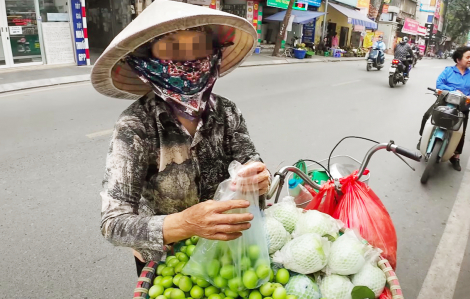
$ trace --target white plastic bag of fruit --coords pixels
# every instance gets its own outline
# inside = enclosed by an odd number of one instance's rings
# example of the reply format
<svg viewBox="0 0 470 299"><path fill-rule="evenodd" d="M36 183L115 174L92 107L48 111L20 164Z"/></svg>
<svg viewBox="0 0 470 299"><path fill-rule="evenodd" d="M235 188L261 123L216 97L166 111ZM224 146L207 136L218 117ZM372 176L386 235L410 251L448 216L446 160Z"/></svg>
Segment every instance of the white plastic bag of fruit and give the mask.
<svg viewBox="0 0 470 299"><path fill-rule="evenodd" d="M244 199L250 202L249 208L228 211L232 213L251 213L254 217L250 229L246 230L240 238L228 242L200 239L191 258L183 270L184 274L202 278L219 288L228 287L235 290L254 289L269 281L270 262L262 212L259 205L259 193L258 182L253 180L253 176L237 176L240 171L246 172L250 165L244 166L237 162L232 162L229 168L231 178L219 184L214 200L224 201L238 199Z"/></svg>

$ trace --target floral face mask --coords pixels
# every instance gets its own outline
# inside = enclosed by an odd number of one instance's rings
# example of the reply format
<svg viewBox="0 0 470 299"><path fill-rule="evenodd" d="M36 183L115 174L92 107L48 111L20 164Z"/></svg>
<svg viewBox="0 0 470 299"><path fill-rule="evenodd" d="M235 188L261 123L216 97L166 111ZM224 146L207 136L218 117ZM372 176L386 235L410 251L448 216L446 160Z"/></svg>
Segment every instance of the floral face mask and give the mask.
<svg viewBox="0 0 470 299"><path fill-rule="evenodd" d="M209 97L204 97L205 92L211 90L219 75L219 68L221 61L221 50L216 54L210 55L202 59L182 62L169 60L163 60L156 58L143 58L130 55L126 59L127 63L132 67L142 81L151 85L154 92L173 107L181 115L192 120L200 116L205 109Z"/></svg>

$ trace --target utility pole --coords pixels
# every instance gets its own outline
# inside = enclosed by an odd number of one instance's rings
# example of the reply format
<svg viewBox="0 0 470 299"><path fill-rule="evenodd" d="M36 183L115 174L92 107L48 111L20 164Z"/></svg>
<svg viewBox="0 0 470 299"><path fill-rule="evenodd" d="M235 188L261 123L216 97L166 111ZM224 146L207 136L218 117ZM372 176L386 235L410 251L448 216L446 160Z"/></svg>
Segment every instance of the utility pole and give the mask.
<svg viewBox="0 0 470 299"><path fill-rule="evenodd" d="M276 42L272 56L279 56L279 51L281 47L282 41L283 41L286 34L286 32L289 20L290 19L295 0L290 0L288 8L287 8L285 16L283 21L281 25L281 28L277 37Z"/></svg>
<svg viewBox="0 0 470 299"><path fill-rule="evenodd" d="M326 0L325 7L325 11L323 22L323 26L322 31L321 38L320 42L323 42L324 39L326 34L327 15L328 11L328 6L329 2L330 1Z"/></svg>

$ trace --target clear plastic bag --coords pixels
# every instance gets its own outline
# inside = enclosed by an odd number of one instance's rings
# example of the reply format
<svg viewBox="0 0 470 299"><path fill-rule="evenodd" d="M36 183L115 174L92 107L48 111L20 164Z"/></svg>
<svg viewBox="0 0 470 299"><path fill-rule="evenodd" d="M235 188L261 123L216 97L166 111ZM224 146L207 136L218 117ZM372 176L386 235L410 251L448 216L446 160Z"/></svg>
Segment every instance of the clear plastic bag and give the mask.
<svg viewBox="0 0 470 299"><path fill-rule="evenodd" d="M257 288L269 280L270 262L264 227L264 217L259 206L259 193L258 183L253 180L253 176L249 175L243 178L238 175L241 171L250 171L249 164L243 165L237 162L232 162L229 167L231 178L221 183L216 191L215 200L224 201L238 199L244 199L250 202L250 207L246 209L234 209L227 213L251 213L254 217L250 229L246 230L240 238L230 241L220 241L201 239L196 246L193 254L183 270L184 274L202 278L219 288L229 288L234 291Z"/></svg>

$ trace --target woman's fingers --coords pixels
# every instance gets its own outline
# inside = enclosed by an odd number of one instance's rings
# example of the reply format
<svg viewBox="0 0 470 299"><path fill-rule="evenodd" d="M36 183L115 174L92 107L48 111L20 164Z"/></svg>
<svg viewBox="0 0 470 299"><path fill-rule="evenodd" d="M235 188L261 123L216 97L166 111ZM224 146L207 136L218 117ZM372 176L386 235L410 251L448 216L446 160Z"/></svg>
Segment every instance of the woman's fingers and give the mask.
<svg viewBox="0 0 470 299"><path fill-rule="evenodd" d="M242 214L224 214L214 215L214 221L216 224L231 224L242 223L251 221L254 217L253 214L249 213L244 213Z"/></svg>
<svg viewBox="0 0 470 299"><path fill-rule="evenodd" d="M219 202L213 202L217 205L214 208L214 212L219 213L223 213L230 210L235 209L245 208L249 207L250 203L246 200L231 200Z"/></svg>
<svg viewBox="0 0 470 299"><path fill-rule="evenodd" d="M218 233L234 233L243 231L248 229L252 226L251 225L248 221L247 223L231 224L222 224L215 227L215 231Z"/></svg>
<svg viewBox="0 0 470 299"><path fill-rule="evenodd" d="M266 168L265 164L260 162L253 162L245 165L244 166L238 173L238 176L241 177L247 177L255 175L264 171Z"/></svg>
<svg viewBox="0 0 470 299"><path fill-rule="evenodd" d="M207 239L216 240L227 241L234 240L242 236L242 233L238 232L234 233L217 233L205 238Z"/></svg>

